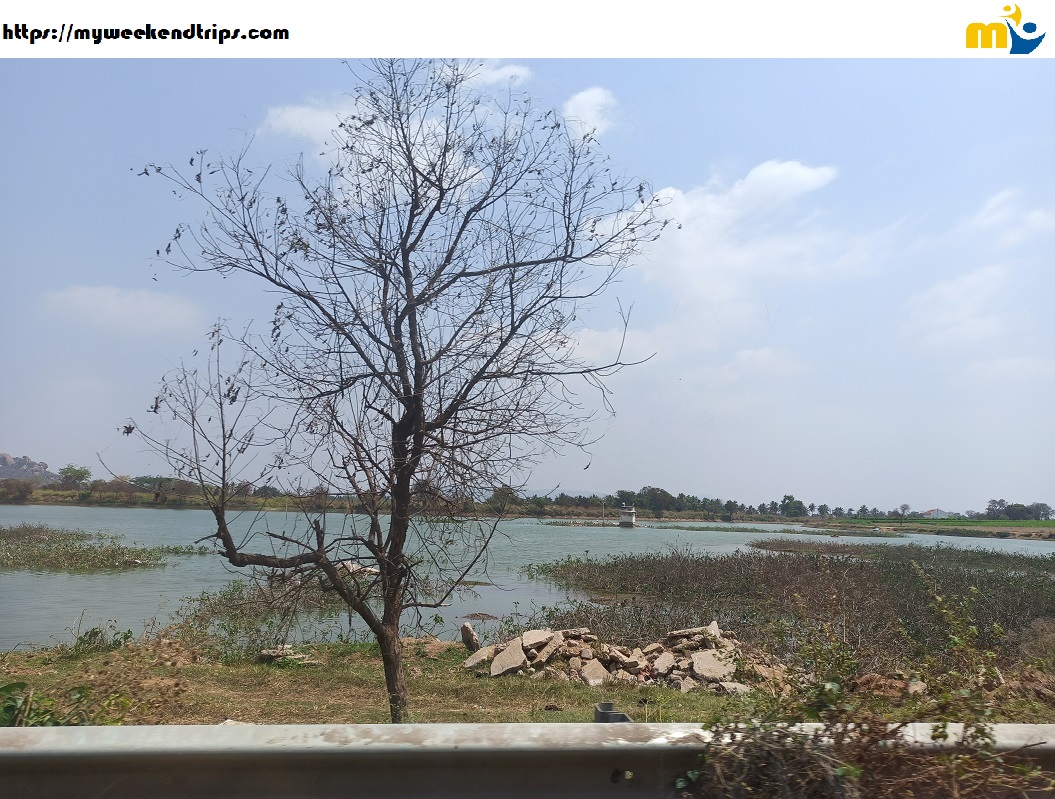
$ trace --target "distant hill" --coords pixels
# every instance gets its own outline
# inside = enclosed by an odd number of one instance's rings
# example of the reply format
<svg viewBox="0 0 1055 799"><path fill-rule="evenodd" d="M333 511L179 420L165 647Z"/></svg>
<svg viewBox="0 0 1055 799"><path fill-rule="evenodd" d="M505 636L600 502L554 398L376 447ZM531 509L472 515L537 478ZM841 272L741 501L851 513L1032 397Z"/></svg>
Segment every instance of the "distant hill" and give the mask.
<svg viewBox="0 0 1055 799"><path fill-rule="evenodd" d="M58 475L48 471L48 464L41 462L35 462L26 456L16 457L0 451L0 479L27 479L42 484L54 482L60 479Z"/></svg>

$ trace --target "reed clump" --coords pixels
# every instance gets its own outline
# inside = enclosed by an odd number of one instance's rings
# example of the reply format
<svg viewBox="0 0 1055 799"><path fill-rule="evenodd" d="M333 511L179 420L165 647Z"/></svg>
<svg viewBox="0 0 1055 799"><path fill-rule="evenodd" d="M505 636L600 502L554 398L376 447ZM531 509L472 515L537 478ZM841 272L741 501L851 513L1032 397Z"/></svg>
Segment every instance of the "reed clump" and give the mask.
<svg viewBox="0 0 1055 799"><path fill-rule="evenodd" d="M635 647L657 639L673 628L699 626L717 618L723 628L736 630L740 640L786 659L794 656L821 626L833 629L839 640L850 645L865 671L890 672L947 650L947 623L935 605L935 595L949 602L969 603L979 649L994 652L1003 664L1019 659L1033 623L1055 617L1055 558L917 545L861 544L775 539L758 543L754 551L714 555L685 550L601 558L579 557L531 567L529 573L579 593L579 599L538 610L527 623L562 628L586 626L607 641Z"/></svg>

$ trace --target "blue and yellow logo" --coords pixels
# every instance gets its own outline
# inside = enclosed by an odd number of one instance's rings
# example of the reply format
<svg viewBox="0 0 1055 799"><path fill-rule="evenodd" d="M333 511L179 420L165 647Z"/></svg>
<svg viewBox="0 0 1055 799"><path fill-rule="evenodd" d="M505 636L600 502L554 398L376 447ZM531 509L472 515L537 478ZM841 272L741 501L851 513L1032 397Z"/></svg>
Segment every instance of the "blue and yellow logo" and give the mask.
<svg viewBox="0 0 1055 799"><path fill-rule="evenodd" d="M1010 54L1030 54L1037 48L1045 37L1046 32L1034 37L1038 26L1033 22L1021 23L1022 12L1018 4L1004 6L1002 10L1006 13L1001 17L1005 22L982 23L978 22L970 23L966 29L966 48L995 48L1004 49L1008 48L1010 39Z"/></svg>

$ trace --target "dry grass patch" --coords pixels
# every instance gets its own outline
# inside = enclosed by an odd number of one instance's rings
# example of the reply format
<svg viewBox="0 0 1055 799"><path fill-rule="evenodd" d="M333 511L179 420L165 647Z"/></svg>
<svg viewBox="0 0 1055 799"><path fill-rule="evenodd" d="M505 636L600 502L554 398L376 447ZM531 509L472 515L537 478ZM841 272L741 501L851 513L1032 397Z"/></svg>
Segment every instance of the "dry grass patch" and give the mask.
<svg viewBox="0 0 1055 799"><path fill-rule="evenodd" d="M266 664L244 661L221 664L165 638L134 644L117 652L90 654L75 660L59 658L54 650L8 653L0 657L0 682L24 681L44 695L58 695L77 685L95 686L130 699L123 722L133 724L214 724L229 719L250 723L277 724L386 723L390 717L380 657L374 644L322 644L297 648L322 665ZM668 689L611 685L598 689L573 683L513 676L496 679L478 677L461 667L467 651L458 643L409 638L405 643L405 665L410 698L409 722L425 723L552 722L592 722L595 702L613 701L638 721L707 723L749 707L743 700L701 694L683 695Z"/></svg>

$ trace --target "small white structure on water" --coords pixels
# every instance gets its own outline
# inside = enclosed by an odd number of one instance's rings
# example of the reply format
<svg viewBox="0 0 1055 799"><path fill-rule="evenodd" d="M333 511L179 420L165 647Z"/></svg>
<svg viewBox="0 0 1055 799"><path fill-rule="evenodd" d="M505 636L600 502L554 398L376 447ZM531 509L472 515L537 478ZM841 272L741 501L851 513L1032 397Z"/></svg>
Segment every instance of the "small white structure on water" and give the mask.
<svg viewBox="0 0 1055 799"><path fill-rule="evenodd" d="M635 527L636 517L636 512L634 506L625 504L623 504L620 509L619 526L624 527L631 528Z"/></svg>

